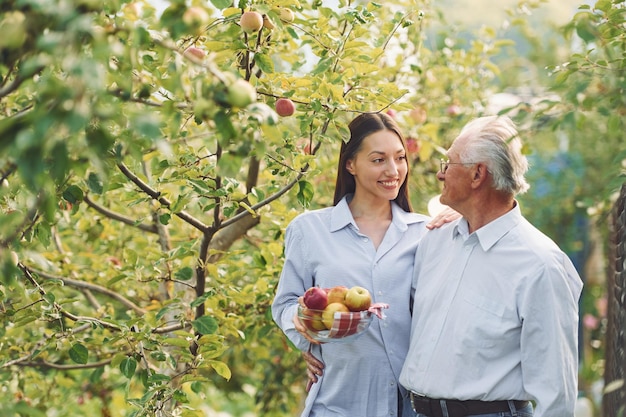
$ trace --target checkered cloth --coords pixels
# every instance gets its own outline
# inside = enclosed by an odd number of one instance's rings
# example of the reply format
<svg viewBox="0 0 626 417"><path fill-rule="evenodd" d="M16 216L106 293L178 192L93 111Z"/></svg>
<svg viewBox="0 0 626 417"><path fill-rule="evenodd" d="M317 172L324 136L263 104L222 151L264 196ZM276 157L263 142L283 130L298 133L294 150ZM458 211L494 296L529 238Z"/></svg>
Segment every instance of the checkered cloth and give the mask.
<svg viewBox="0 0 626 417"><path fill-rule="evenodd" d="M356 333L361 329L363 325L367 325L366 319L367 319L373 314L381 319L385 318L381 310L389 307L389 305L384 303L377 303L372 305L369 309L364 311L347 313L335 312L333 324L329 332L328 337L334 338L350 336Z"/></svg>

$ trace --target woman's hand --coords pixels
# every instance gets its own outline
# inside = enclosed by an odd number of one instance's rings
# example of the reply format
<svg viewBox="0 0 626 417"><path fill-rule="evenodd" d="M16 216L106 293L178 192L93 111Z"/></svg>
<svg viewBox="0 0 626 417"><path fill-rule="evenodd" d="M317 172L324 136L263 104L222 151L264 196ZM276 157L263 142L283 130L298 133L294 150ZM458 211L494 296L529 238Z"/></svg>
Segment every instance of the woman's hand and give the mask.
<svg viewBox="0 0 626 417"><path fill-rule="evenodd" d="M451 208L447 206L442 210L434 217L432 219L426 226L430 230L441 227L445 224L453 221L461 217L461 214Z"/></svg>
<svg viewBox="0 0 626 417"><path fill-rule="evenodd" d="M303 352L302 354L305 361L307 365L307 374L309 379L307 383L306 392L309 392L312 385L318 381L318 377L323 375L324 364L314 356L311 352L310 346L308 352Z"/></svg>
<svg viewBox="0 0 626 417"><path fill-rule="evenodd" d="M307 332L306 328L302 322L299 318L297 312L296 313L293 318L294 328L308 341L313 344L320 344L322 343L312 338ZM298 300L299 304L303 307L305 307L302 296L298 298Z"/></svg>

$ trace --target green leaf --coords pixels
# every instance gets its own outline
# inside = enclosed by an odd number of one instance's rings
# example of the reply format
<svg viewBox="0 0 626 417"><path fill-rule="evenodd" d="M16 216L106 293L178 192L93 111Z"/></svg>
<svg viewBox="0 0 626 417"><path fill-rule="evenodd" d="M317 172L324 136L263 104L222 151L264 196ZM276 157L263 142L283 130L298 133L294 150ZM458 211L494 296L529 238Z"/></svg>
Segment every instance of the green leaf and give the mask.
<svg viewBox="0 0 626 417"><path fill-rule="evenodd" d="M187 340L180 338L167 338L163 340L163 344L167 344L184 348L189 348L189 343Z"/></svg>
<svg viewBox="0 0 626 417"><path fill-rule="evenodd" d="M216 332L218 328L218 322L212 317L207 316L203 316L193 321L192 320L192 325L195 331L200 334L204 335L208 334L212 334Z"/></svg>
<svg viewBox="0 0 626 417"><path fill-rule="evenodd" d="M298 182L298 188L297 198L300 203L304 207L308 207L313 198L314 194L314 188L311 183L307 181L302 180Z"/></svg>
<svg viewBox="0 0 626 417"><path fill-rule="evenodd" d="M236 137L237 133L228 115L224 111L220 111L215 114L213 121L214 120L217 129L222 139L221 143L226 144L233 138Z"/></svg>
<svg viewBox="0 0 626 417"><path fill-rule="evenodd" d="M137 366L137 361L132 357L128 357L121 361L119 368L122 373L126 378L131 379L135 373Z"/></svg>
<svg viewBox="0 0 626 417"><path fill-rule="evenodd" d="M176 270L175 277L178 279L183 281L187 281L191 279L192 278L194 273L192 268L190 267L183 267L183 268L177 271Z"/></svg>
<svg viewBox="0 0 626 417"><path fill-rule="evenodd" d="M96 194L102 194L103 190L103 184L98 175L94 173L90 173L87 180L87 185L90 191Z"/></svg>
<svg viewBox="0 0 626 417"><path fill-rule="evenodd" d="M210 295L210 293L209 292L205 292L204 294L196 298L190 305L191 308L195 308L197 307L206 301Z"/></svg>
<svg viewBox="0 0 626 417"><path fill-rule="evenodd" d="M211 2L215 7L219 9L223 9L228 7L231 5L232 1L230 0L211 0Z"/></svg>
<svg viewBox="0 0 626 417"><path fill-rule="evenodd" d="M63 198L69 202L73 204L74 204L83 200L84 198L84 194L81 188L76 185L71 185L64 191L63 196Z"/></svg>
<svg viewBox="0 0 626 417"><path fill-rule="evenodd" d="M70 348L69 353L70 358L76 363L81 364L86 364L88 360L89 353L87 348L83 344L77 343Z"/></svg>
<svg viewBox="0 0 626 417"><path fill-rule="evenodd" d="M312 70L312 75L318 75L326 72L331 66L333 62L333 58L332 57L328 57L320 60L313 71Z"/></svg>
<svg viewBox="0 0 626 417"><path fill-rule="evenodd" d="M230 369L227 364L223 362L214 360L209 361L209 362L212 368L221 376L226 380L230 380L232 374Z"/></svg>
<svg viewBox="0 0 626 417"><path fill-rule="evenodd" d="M254 56L254 60L257 65L261 70L262 71L267 74L271 74L274 73L274 65L269 55L258 53Z"/></svg>

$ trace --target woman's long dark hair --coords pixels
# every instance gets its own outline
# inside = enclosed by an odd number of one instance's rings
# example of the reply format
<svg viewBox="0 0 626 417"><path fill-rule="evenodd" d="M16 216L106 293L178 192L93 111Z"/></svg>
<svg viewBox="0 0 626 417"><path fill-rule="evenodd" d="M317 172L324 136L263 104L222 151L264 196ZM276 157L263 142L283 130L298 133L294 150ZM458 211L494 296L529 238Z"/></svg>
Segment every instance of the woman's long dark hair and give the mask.
<svg viewBox="0 0 626 417"><path fill-rule="evenodd" d="M394 132L400 140L406 153L407 150L405 140L403 135L394 119L388 115L383 113L363 113L352 120L349 125L350 137L347 142L342 142L339 159L334 199L335 206L346 194L355 193L355 181L353 175L348 172L346 167L347 161L353 159L361 148L363 140L368 136L379 131L388 130ZM400 187L398 195L394 200L401 208L408 212L412 211L407 183L409 176L409 165L407 162L407 176L404 182Z"/></svg>

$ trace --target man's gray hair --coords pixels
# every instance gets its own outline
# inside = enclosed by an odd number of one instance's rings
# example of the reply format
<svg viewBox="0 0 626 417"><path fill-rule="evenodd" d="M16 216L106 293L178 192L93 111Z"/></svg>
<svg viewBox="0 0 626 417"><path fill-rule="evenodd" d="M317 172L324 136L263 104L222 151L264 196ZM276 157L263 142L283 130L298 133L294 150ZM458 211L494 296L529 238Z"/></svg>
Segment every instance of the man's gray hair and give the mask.
<svg viewBox="0 0 626 417"><path fill-rule="evenodd" d="M487 116L474 119L465 126L459 136L467 136L468 140L460 155L462 162L484 162L493 179L494 189L515 195L526 192L530 187L524 176L528 169L528 160L522 152L522 144L514 123L508 116Z"/></svg>

